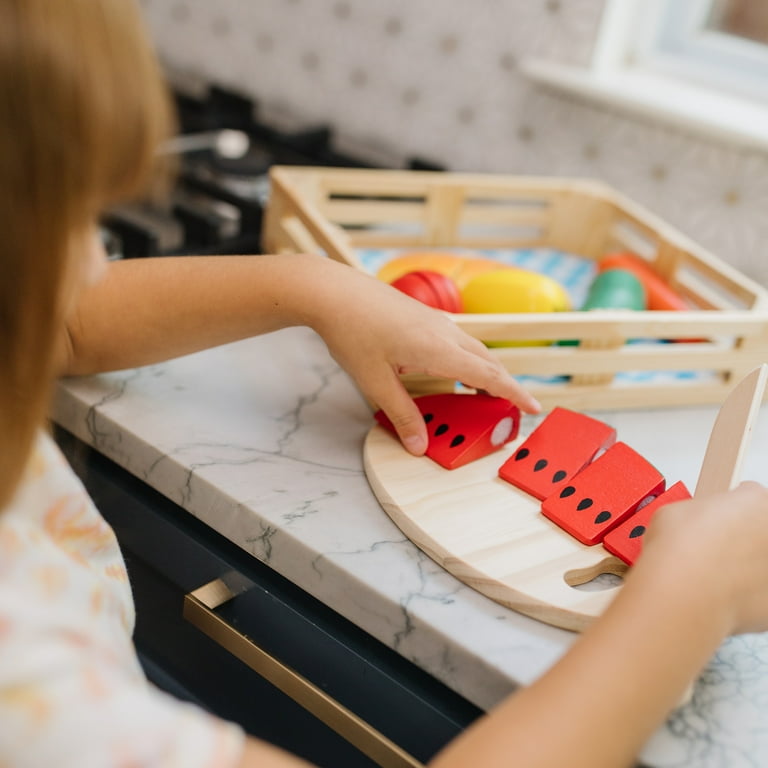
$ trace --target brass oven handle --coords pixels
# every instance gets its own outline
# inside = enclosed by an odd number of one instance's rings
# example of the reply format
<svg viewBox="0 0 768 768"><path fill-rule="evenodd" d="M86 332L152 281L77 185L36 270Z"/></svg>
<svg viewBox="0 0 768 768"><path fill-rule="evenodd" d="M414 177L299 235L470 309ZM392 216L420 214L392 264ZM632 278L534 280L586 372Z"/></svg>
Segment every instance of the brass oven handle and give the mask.
<svg viewBox="0 0 768 768"><path fill-rule="evenodd" d="M213 610L236 596L222 579L218 578L185 595L183 610L184 618L332 729L383 768L423 768L423 764L373 727L294 670L288 667L218 616Z"/></svg>

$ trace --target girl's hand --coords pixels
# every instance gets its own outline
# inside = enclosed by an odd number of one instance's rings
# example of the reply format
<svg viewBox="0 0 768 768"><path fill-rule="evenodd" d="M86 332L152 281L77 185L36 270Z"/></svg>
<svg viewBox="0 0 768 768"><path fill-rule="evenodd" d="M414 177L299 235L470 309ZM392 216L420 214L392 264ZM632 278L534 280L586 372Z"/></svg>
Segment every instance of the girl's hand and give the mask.
<svg viewBox="0 0 768 768"><path fill-rule="evenodd" d="M756 483L748 482L731 491L706 498L675 503L661 509L646 532L643 553L635 567L638 573L630 578L640 578L652 570L666 574L670 586L678 584L691 595L701 596L713 616L719 616L723 623L723 634L768 631L768 489Z"/></svg>
<svg viewBox="0 0 768 768"><path fill-rule="evenodd" d="M332 355L350 374L366 397L388 415L405 447L414 454L423 454L427 445L426 428L417 407L399 379L399 374L420 373L460 381L467 386L510 400L527 413L540 412L540 404L514 380L481 342L462 331L448 317L377 280L347 267L340 267L330 290L338 299L331 303L320 299L319 306L324 308L311 324L324 339Z"/></svg>

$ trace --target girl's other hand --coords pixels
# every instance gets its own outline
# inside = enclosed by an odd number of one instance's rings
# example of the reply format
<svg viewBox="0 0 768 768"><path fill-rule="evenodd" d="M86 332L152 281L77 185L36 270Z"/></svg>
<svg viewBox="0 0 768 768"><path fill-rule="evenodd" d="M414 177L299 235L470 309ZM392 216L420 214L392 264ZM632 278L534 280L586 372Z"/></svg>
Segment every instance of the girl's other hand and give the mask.
<svg viewBox="0 0 768 768"><path fill-rule="evenodd" d="M670 504L659 511L646 534L643 553L635 567L637 579L652 570L666 574L670 588L678 584L684 589L680 594L698 595L707 603L709 611L723 620L723 634L732 634L768 631L768 489L754 482L745 482L734 490L709 497Z"/></svg>

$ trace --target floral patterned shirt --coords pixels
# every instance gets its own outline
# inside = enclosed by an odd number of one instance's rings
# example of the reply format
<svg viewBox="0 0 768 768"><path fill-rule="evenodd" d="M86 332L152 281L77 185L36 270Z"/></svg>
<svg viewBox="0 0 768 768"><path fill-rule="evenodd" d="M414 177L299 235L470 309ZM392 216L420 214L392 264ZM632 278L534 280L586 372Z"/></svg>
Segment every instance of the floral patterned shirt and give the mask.
<svg viewBox="0 0 768 768"><path fill-rule="evenodd" d="M245 738L240 728L211 716L195 706L181 702L153 687L145 678L133 646L134 606L125 566L115 535L98 511L51 438L41 432L22 483L8 507L0 511L0 768L227 768L238 763Z"/></svg>

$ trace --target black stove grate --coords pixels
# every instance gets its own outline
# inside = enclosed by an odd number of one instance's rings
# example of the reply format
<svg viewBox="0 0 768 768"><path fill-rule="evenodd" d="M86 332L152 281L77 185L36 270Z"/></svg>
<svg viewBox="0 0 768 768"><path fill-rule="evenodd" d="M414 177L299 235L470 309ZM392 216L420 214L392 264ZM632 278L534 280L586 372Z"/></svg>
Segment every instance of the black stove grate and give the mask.
<svg viewBox="0 0 768 768"><path fill-rule="evenodd" d="M240 157L225 157L210 148L198 149L181 154L178 175L167 206L160 209L156 204L142 203L119 207L102 218L102 229L109 256L114 259L163 256L250 253L260 253L263 212L269 195L268 170L274 164L374 168L381 166L366 159L339 152L334 148L333 133L329 126L310 127L294 132L282 131L259 120L257 101L219 86L211 86L202 98L178 92L174 94L181 136L200 135L223 130L241 131L248 136L248 150ZM413 157L405 167L416 170L446 170L441 165Z"/></svg>

